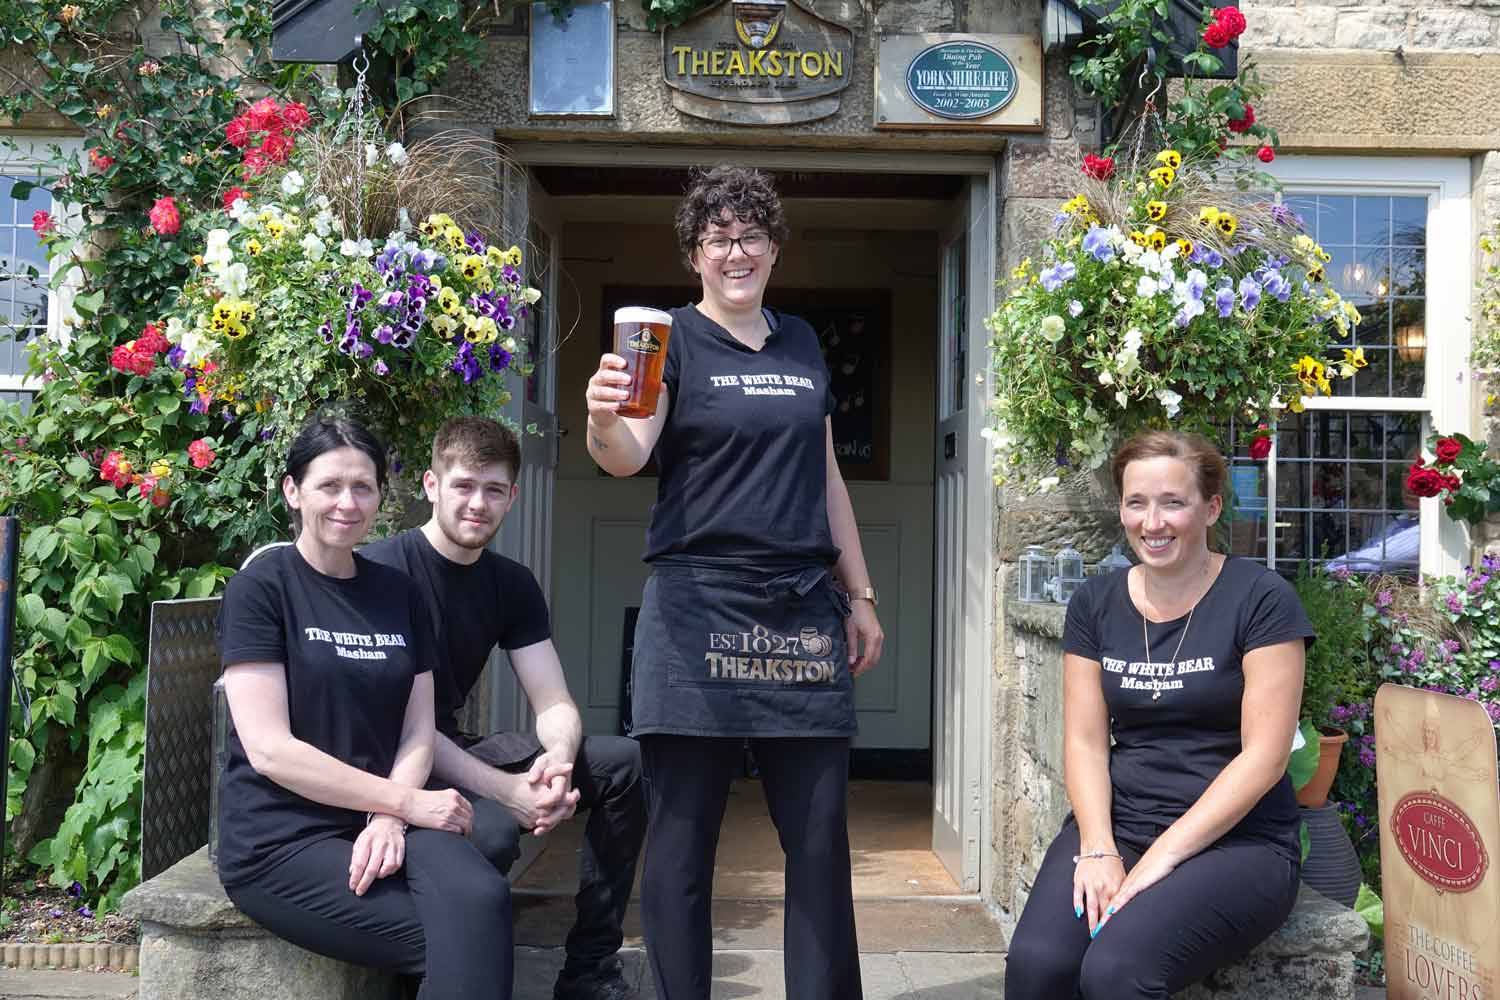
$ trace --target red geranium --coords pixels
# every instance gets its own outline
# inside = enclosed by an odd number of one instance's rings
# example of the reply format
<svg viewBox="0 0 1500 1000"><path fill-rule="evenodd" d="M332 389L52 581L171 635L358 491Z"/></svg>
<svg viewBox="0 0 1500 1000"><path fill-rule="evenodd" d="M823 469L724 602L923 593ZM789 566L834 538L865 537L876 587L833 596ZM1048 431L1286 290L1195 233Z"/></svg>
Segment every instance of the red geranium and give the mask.
<svg viewBox="0 0 1500 1000"><path fill-rule="evenodd" d="M1112 157L1105 157L1089 154L1084 157L1082 170L1088 176L1102 181L1107 180L1113 176L1115 169L1115 165Z"/></svg>
<svg viewBox="0 0 1500 1000"><path fill-rule="evenodd" d="M1239 133L1243 133L1247 131L1255 124L1256 120L1253 107L1247 103L1244 107L1244 114L1242 118L1236 119L1229 119L1227 126L1231 132Z"/></svg>
<svg viewBox="0 0 1500 1000"><path fill-rule="evenodd" d="M142 336L134 342L136 352L151 355L158 354L170 349L171 344L160 331L159 327L153 323L148 323L145 327Z"/></svg>
<svg viewBox="0 0 1500 1000"><path fill-rule="evenodd" d="M1218 49L1226 47L1232 40L1227 30L1219 23L1209 24L1203 34L1203 41L1209 48Z"/></svg>
<svg viewBox="0 0 1500 1000"><path fill-rule="evenodd" d="M48 236L56 229L50 213L40 210L35 212L32 218L32 227L35 234L40 237Z"/></svg>
<svg viewBox="0 0 1500 1000"><path fill-rule="evenodd" d="M1271 163L1275 158L1275 152L1271 146L1262 146L1258 151L1257 155L1260 160L1265 163Z"/></svg>
<svg viewBox="0 0 1500 1000"><path fill-rule="evenodd" d="M1455 437L1439 437L1434 448L1437 462L1441 464L1448 464L1454 462L1459 456L1462 450L1462 444Z"/></svg>
<svg viewBox="0 0 1500 1000"><path fill-rule="evenodd" d="M250 141L250 131L248 119L242 115L234 119L225 126L226 141L236 148L244 148Z"/></svg>
<svg viewBox="0 0 1500 1000"><path fill-rule="evenodd" d="M131 341L127 343L116 346L111 353L111 366L125 373L147 376L154 370L155 362L153 354L137 349L138 341Z"/></svg>
<svg viewBox="0 0 1500 1000"><path fill-rule="evenodd" d="M1272 445L1272 439L1268 436L1254 438L1249 447L1249 454L1251 458L1258 461L1267 458L1271 451Z"/></svg>
<svg viewBox="0 0 1500 1000"><path fill-rule="evenodd" d="M245 115L248 119L249 128L255 132L278 131L283 127L284 123L280 107L272 97L265 97L251 105Z"/></svg>
<svg viewBox="0 0 1500 1000"><path fill-rule="evenodd" d="M226 212L232 209L234 202L238 199L244 199L248 200L248 196L242 188L235 186L228 190L223 197L223 205Z"/></svg>
<svg viewBox="0 0 1500 1000"><path fill-rule="evenodd" d="M1406 484L1409 491L1418 497L1427 498L1438 496L1447 486L1443 474L1435 469L1426 466L1419 457L1410 468Z"/></svg>
<svg viewBox="0 0 1500 1000"><path fill-rule="evenodd" d="M1215 14L1215 23L1224 30L1231 40L1238 38L1247 29L1247 20L1237 7L1230 6L1218 9Z"/></svg>
<svg viewBox="0 0 1500 1000"><path fill-rule="evenodd" d="M268 134L259 146L259 150L273 163L281 163L286 162L294 145L293 137L280 132L273 132Z"/></svg>
<svg viewBox="0 0 1500 1000"><path fill-rule="evenodd" d="M247 150L244 156L244 166L243 177L248 180L258 175L271 165L270 161L260 149Z"/></svg>
<svg viewBox="0 0 1500 1000"><path fill-rule="evenodd" d="M89 158L91 166L98 172L103 172L115 162L113 158L102 153L97 148L89 150Z"/></svg>
<svg viewBox="0 0 1500 1000"><path fill-rule="evenodd" d="M179 212L171 195L156 200L149 214L151 227L158 235L167 236L175 235L180 229L181 221Z"/></svg>
<svg viewBox="0 0 1500 1000"><path fill-rule="evenodd" d="M283 107L282 116L286 128L291 131L298 131L310 123L311 117L305 105L299 102L289 102Z"/></svg>
<svg viewBox="0 0 1500 1000"><path fill-rule="evenodd" d="M216 454L205 439L200 438L191 442L187 449L191 464L196 468L203 469L211 465L216 458Z"/></svg>

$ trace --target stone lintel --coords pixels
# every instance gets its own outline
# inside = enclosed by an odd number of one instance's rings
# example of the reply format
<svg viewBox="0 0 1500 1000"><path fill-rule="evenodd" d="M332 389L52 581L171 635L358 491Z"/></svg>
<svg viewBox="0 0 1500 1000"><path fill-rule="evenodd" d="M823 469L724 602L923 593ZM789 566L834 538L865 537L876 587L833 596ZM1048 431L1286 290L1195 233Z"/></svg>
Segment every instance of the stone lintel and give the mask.
<svg viewBox="0 0 1500 1000"><path fill-rule="evenodd" d="M1492 92L1500 71L1500 53L1374 52L1272 49L1253 53L1261 76L1270 91L1256 109L1257 119L1278 131L1283 151L1430 154L1464 154L1500 148L1500 125L1493 113Z"/></svg>
<svg viewBox="0 0 1500 1000"><path fill-rule="evenodd" d="M1050 603L1034 603L1024 602L1017 599L1006 603L1006 620L1017 631L1031 632L1061 640L1063 633L1063 629L1066 613L1066 606Z"/></svg>

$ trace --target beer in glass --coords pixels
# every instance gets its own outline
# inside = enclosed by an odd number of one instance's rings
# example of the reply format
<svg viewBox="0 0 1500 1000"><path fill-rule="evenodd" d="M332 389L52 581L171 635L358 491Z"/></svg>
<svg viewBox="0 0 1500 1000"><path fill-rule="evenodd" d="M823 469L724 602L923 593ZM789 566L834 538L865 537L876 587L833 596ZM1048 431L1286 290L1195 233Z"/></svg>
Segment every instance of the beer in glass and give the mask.
<svg viewBox="0 0 1500 1000"><path fill-rule="evenodd" d="M666 312L648 307L624 307L616 310L614 317L614 352L626 361L626 372L631 376L630 397L620 403L617 414L629 418L649 418L655 414L673 318Z"/></svg>

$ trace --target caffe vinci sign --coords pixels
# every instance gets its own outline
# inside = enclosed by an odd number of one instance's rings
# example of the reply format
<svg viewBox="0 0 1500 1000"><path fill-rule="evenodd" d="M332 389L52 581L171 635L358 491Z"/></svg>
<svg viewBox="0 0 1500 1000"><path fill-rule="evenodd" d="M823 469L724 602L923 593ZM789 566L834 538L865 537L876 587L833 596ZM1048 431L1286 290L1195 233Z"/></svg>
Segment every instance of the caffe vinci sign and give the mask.
<svg viewBox="0 0 1500 1000"><path fill-rule="evenodd" d="M1494 724L1480 704L1464 699L1386 683L1376 695L1375 721L1388 998L1392 1000L1497 1000L1500 996L1500 884L1495 867L1500 841L1500 794L1498 790Z"/></svg>
<svg viewBox="0 0 1500 1000"><path fill-rule="evenodd" d="M676 108L697 117L740 125L777 125L811 121L832 115L839 110L841 96L852 78L854 49L852 32L800 6L795 0L728 0L663 33L663 74Z"/></svg>

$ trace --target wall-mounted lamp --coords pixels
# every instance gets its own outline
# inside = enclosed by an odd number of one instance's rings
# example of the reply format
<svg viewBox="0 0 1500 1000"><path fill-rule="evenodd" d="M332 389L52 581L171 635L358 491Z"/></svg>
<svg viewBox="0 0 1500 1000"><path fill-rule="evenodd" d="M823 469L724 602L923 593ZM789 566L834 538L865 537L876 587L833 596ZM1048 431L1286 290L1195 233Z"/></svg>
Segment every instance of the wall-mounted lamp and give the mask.
<svg viewBox="0 0 1500 1000"><path fill-rule="evenodd" d="M1399 359L1404 362L1421 362L1425 356L1425 328L1421 321L1413 321L1396 328L1395 341Z"/></svg>

